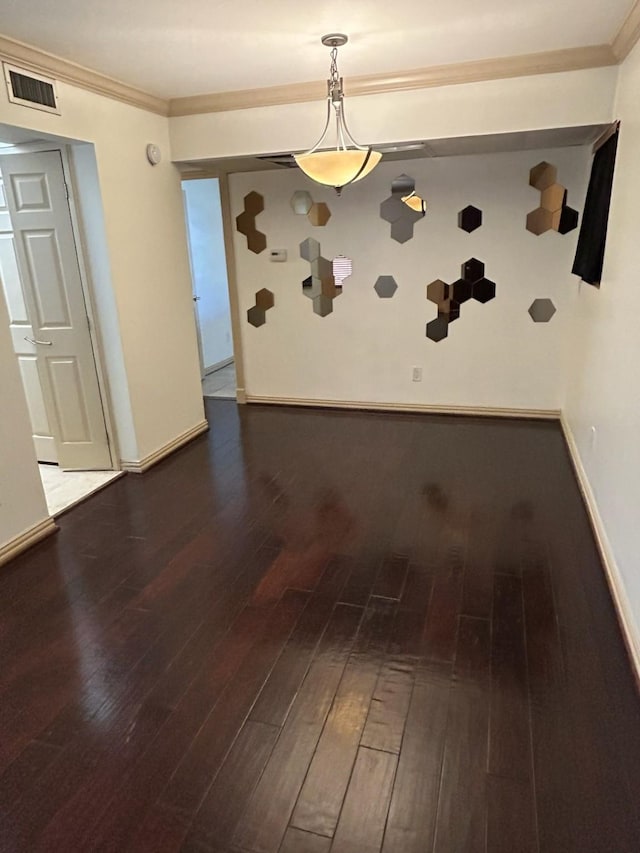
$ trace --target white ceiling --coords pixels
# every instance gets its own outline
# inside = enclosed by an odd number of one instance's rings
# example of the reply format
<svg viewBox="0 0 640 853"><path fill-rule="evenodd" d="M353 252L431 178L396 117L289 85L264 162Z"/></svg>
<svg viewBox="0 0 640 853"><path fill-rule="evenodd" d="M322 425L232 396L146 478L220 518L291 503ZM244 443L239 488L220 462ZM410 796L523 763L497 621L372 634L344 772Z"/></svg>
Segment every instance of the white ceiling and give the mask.
<svg viewBox="0 0 640 853"><path fill-rule="evenodd" d="M401 0L306 0L103 0L1 0L0 33L63 57L165 98L322 79L327 76L328 52L319 42L321 34L337 30L349 34L351 42L340 52L340 69L344 76L422 68L428 66L611 42L633 5L633 0Z"/></svg>

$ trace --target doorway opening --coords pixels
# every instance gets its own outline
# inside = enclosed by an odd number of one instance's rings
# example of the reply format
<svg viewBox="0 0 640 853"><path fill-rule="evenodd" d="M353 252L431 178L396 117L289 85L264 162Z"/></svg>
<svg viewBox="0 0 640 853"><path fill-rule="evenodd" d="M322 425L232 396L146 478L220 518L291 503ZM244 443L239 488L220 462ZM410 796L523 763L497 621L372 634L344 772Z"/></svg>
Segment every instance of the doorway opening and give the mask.
<svg viewBox="0 0 640 853"><path fill-rule="evenodd" d="M219 179L215 177L184 178L182 184L191 271L194 307L199 348L203 396L227 399L237 399L237 384L227 266L224 237L222 206Z"/></svg>
<svg viewBox="0 0 640 853"><path fill-rule="evenodd" d="M109 433L104 389L101 382L100 355L94 340L94 324L91 311L72 192L71 173L65 146L22 136L18 128L7 138L0 135L0 296L6 305L13 348L18 363L31 423L32 437L50 515L57 514L118 477Z"/></svg>

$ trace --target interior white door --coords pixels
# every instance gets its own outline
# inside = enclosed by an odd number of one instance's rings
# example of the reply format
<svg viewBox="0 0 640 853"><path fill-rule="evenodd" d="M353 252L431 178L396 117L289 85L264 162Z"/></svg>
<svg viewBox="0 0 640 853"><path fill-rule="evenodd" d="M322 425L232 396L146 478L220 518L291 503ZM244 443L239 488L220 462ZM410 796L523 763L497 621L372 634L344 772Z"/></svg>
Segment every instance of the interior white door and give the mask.
<svg viewBox="0 0 640 853"><path fill-rule="evenodd" d="M112 465L78 261L60 151L44 152L0 155L0 168L4 200L12 230L12 240L7 239L0 272L9 308L14 348L18 357L30 411L37 453L41 461L56 461L66 469L106 469Z"/></svg>
<svg viewBox="0 0 640 853"><path fill-rule="evenodd" d="M24 337L33 335L22 287L16 254L14 234L2 179L0 175L0 282L2 286L10 320L12 334L28 404L34 441L38 460L44 462L57 463L58 459L53 433L48 417L38 373L37 359L30 346L24 341Z"/></svg>

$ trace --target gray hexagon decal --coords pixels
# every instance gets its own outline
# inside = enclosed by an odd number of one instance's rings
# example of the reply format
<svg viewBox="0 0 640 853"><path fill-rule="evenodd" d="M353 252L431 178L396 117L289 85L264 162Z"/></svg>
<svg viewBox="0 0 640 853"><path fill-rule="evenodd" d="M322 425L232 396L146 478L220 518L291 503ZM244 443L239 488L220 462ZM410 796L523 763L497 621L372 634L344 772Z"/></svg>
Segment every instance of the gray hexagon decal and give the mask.
<svg viewBox="0 0 640 853"><path fill-rule="evenodd" d="M379 276L374 286L374 289L380 298L392 298L397 290L398 286L395 280L392 276L385 275Z"/></svg>
<svg viewBox="0 0 640 853"><path fill-rule="evenodd" d="M529 313L533 321L537 323L546 323L550 321L556 312L556 308L550 298L539 298L534 300L528 310Z"/></svg>

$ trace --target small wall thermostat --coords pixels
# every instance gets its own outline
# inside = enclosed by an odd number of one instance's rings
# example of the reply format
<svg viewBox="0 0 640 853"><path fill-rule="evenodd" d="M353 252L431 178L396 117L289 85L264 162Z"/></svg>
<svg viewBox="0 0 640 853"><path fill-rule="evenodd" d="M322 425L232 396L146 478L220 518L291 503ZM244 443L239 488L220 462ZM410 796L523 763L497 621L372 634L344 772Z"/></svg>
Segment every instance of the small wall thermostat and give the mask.
<svg viewBox="0 0 640 853"><path fill-rule="evenodd" d="M270 260L273 262L285 262L287 259L287 249L274 249L270 251Z"/></svg>
<svg viewBox="0 0 640 853"><path fill-rule="evenodd" d="M161 160L161 152L159 147L156 144L150 143L146 147L146 155L148 160L151 165L157 165Z"/></svg>

